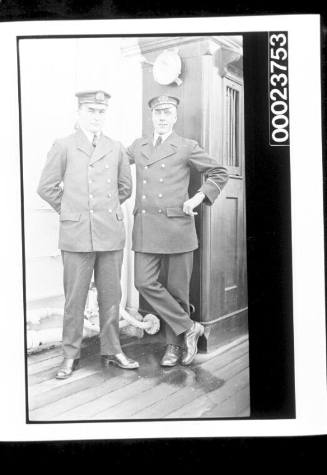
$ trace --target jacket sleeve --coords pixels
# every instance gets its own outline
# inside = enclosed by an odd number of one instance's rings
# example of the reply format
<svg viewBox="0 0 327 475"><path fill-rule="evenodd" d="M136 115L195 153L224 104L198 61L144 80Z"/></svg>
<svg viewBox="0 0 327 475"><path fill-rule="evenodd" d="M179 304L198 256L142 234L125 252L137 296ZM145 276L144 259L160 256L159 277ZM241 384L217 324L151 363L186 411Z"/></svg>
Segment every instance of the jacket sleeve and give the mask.
<svg viewBox="0 0 327 475"><path fill-rule="evenodd" d="M136 141L134 141L128 148L127 146L127 151L126 149L128 159L130 164L135 164L135 149Z"/></svg>
<svg viewBox="0 0 327 475"><path fill-rule="evenodd" d="M131 196L132 192L132 180L129 159L125 149L121 144L120 149L120 156L118 176L118 188L119 198L121 205L125 201Z"/></svg>
<svg viewBox="0 0 327 475"><path fill-rule="evenodd" d="M205 196L204 204L212 205L221 192L228 180L228 173L225 167L217 165L217 161L202 149L197 142L193 141L189 159L190 166L199 172L204 174L205 178L204 182L198 191L204 192Z"/></svg>
<svg viewBox="0 0 327 475"><path fill-rule="evenodd" d="M60 213L61 207L61 201L63 192L63 188L60 186L62 182L65 173L67 156L64 147L56 140L48 153L46 162L42 172L37 190L37 192L41 198L45 200L56 212Z"/></svg>

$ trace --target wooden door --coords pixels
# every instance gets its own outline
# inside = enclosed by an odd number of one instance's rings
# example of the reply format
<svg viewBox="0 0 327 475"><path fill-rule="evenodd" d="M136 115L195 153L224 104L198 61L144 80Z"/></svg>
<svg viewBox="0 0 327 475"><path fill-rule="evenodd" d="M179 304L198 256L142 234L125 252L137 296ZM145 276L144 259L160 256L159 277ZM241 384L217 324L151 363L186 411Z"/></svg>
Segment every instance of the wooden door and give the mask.
<svg viewBox="0 0 327 475"><path fill-rule="evenodd" d="M229 171L229 181L216 203L210 210L203 208L202 227L202 291L201 320L214 323L224 318L246 311L247 305L246 247L245 210L245 196L243 120L243 89L241 83L224 78L221 85L222 89L222 102L223 114L221 118L221 128L222 132L221 143L221 162Z"/></svg>

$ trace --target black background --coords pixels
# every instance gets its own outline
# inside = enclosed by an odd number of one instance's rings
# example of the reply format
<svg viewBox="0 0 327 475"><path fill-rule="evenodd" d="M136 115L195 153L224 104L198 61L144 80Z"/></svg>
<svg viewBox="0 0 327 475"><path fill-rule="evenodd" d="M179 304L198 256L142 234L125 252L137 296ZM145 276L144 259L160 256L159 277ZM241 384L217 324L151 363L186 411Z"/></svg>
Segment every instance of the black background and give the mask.
<svg viewBox="0 0 327 475"><path fill-rule="evenodd" d="M294 412L294 385L291 308L290 294L291 284L289 166L287 156L263 148L268 133L259 117L267 113L264 90L258 91L258 86L264 88L267 70L257 65L264 60L265 53L253 34L244 38L245 62L246 161L247 167L247 230L248 238L250 351L251 365L251 401L253 416L258 418L281 417L291 417ZM287 458L294 464L308 460L308 466L312 469L316 464L325 447L326 439L322 436L315 437L263 438L176 439L117 441L99 441L26 443L0 444L3 462L9 462L12 467L21 462L15 455L19 452L32 461L37 461L37 470L43 470L50 464L60 463L63 455L67 461L95 464L95 457L104 455L109 470L139 460L144 468L158 469L157 462L170 471L183 467L201 470L208 461L214 462L217 470L227 461L228 467L255 468L281 468ZM326 117L326 12L319 2L312 1L303 5L298 2L271 2L269 6L254 2L224 2L217 5L208 0L198 3L189 1L141 2L96 0L83 3L77 0L46 0L32 1L0 0L0 21L115 18L197 17L278 14L320 13L322 26L322 115L324 124ZM326 135L323 128L323 151L326 152ZM326 167L323 161L324 187L326 191ZM257 97L257 101L249 101L250 97Z"/></svg>
<svg viewBox="0 0 327 475"><path fill-rule="evenodd" d="M201 17L252 15L301 14L313 14L318 13L322 15L324 25L326 25L326 8L317 0L313 0L302 4L298 0L286 1L277 0L265 3L253 0L245 2L239 1L219 2L215 3L209 0L202 0L198 2L190 0L167 0L163 1L159 0L133 2L129 0L90 0L85 2L78 0L0 0L0 19L7 21L15 21L38 20L92 19L145 18Z"/></svg>
<svg viewBox="0 0 327 475"><path fill-rule="evenodd" d="M244 57L245 137L246 193L248 268L249 329L251 416L255 418L286 418L295 416L295 407L292 306L292 272L290 180L290 164L289 147L269 146L268 45L268 33L252 33L243 35Z"/></svg>

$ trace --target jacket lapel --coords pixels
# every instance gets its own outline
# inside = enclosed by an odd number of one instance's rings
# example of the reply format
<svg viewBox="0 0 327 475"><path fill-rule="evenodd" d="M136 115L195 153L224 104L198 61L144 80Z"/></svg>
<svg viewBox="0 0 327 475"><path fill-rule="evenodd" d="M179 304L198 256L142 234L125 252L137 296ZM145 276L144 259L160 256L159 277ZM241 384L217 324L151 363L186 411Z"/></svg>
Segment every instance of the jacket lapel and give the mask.
<svg viewBox="0 0 327 475"><path fill-rule="evenodd" d="M172 134L159 146L157 150L156 151L152 145L152 153L148 163L152 164L163 159L168 157L176 153L178 148L178 137L176 133L172 131Z"/></svg>
<svg viewBox="0 0 327 475"><path fill-rule="evenodd" d="M148 160L150 160L153 154L154 150L153 143L152 144L153 138L151 137L147 137L143 139L141 143L141 152L144 157Z"/></svg>
<svg viewBox="0 0 327 475"><path fill-rule="evenodd" d="M76 140L77 148L83 152L90 157L89 164L92 164L100 159L105 155L111 152L113 148L112 142L101 133L95 150L82 130L78 129L76 133Z"/></svg>
<svg viewBox="0 0 327 475"><path fill-rule="evenodd" d="M99 138L96 146L90 160L90 164L92 164L99 160L104 156L112 151L113 147L112 142L102 134L101 134Z"/></svg>
<svg viewBox="0 0 327 475"><path fill-rule="evenodd" d="M76 145L79 150L83 151L86 155L91 156L93 152L93 148L91 143L90 143L88 139L81 129L76 130Z"/></svg>

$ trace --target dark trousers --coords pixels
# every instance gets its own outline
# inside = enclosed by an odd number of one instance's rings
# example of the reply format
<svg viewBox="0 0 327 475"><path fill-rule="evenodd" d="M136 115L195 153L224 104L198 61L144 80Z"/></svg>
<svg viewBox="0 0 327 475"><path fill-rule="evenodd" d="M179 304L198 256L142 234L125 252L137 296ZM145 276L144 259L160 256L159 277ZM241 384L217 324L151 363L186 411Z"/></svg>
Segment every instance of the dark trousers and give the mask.
<svg viewBox="0 0 327 475"><path fill-rule="evenodd" d="M83 334L84 312L93 271L94 269L94 279L98 297L100 329L100 339L101 355L120 353L121 349L119 337L119 308L121 297L121 289L120 282L123 251L93 252L74 252L62 251L62 255L64 270L64 284L65 302L63 326L63 352L65 358L79 358Z"/></svg>
<svg viewBox="0 0 327 475"><path fill-rule="evenodd" d="M166 334L166 343L169 344L183 345L183 333L192 327L193 323L189 315L189 291L193 265L193 251L176 254L158 254L135 252L135 286L142 296L152 308L155 313L164 321Z"/></svg>

